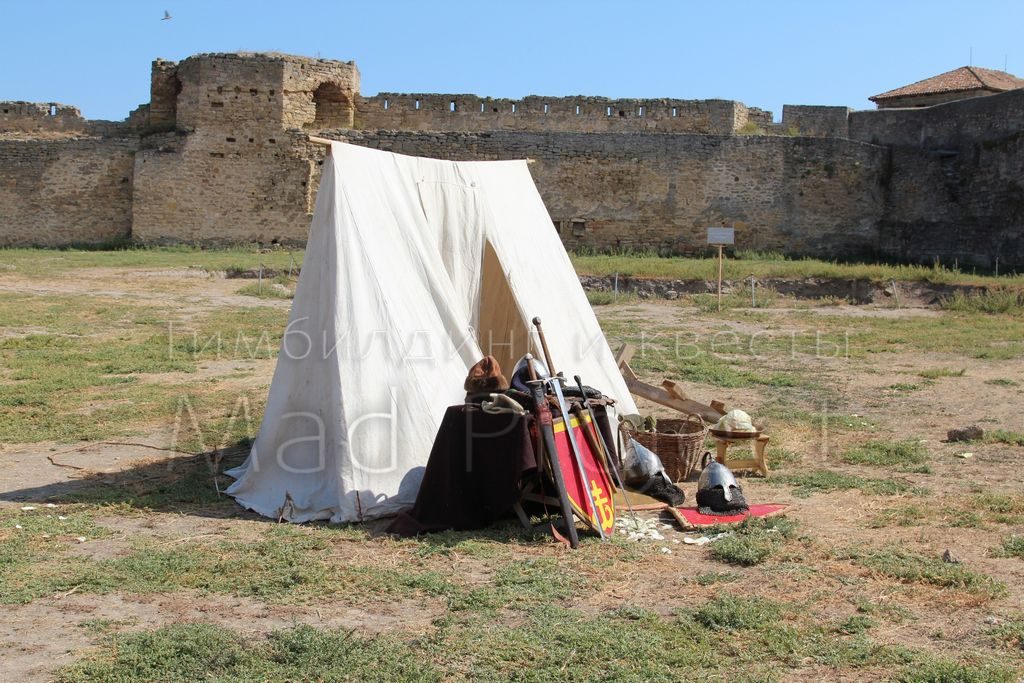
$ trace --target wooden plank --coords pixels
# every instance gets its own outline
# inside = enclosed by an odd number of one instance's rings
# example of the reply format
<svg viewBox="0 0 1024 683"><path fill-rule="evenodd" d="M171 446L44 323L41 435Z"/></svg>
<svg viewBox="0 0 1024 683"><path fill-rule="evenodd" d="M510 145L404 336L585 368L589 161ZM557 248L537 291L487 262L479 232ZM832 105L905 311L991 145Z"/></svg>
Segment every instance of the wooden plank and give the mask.
<svg viewBox="0 0 1024 683"><path fill-rule="evenodd" d="M620 367L621 374L627 379L638 380L637 376L628 363L623 363Z"/></svg>
<svg viewBox="0 0 1024 683"><path fill-rule="evenodd" d="M680 386L675 381L666 379L662 383L662 387L674 398L681 400L689 400L690 398Z"/></svg>
<svg viewBox="0 0 1024 683"><path fill-rule="evenodd" d="M617 366L621 367L624 365L628 365L635 353L635 347L628 343L623 345L615 355L615 361Z"/></svg>
<svg viewBox="0 0 1024 683"><path fill-rule="evenodd" d="M632 394L676 410L685 414L698 414L706 421L717 422L724 413L720 412L709 406L690 399L681 400L672 396L665 390L625 376L626 386Z"/></svg>

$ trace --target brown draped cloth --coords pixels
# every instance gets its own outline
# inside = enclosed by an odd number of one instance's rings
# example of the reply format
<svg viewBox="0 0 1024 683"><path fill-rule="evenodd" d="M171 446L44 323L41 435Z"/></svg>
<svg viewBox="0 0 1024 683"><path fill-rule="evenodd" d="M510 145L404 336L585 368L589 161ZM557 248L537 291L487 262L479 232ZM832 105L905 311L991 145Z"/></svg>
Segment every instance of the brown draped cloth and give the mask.
<svg viewBox="0 0 1024 683"><path fill-rule="evenodd" d="M537 465L529 428L533 418L531 414L488 414L473 404L448 407L436 436L414 507L408 512L400 514L387 528L387 532L407 537L432 531L480 529L511 513L512 506L521 498L521 481L536 471Z"/></svg>

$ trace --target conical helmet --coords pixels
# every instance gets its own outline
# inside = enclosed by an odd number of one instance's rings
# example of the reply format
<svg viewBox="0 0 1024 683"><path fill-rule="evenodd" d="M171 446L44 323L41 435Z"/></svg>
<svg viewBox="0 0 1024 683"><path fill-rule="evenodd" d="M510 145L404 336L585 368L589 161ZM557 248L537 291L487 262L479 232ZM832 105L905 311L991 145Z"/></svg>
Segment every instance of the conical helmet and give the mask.
<svg viewBox="0 0 1024 683"><path fill-rule="evenodd" d="M698 481L698 493L715 489L721 489L722 498L726 501L732 501L734 493L742 494L742 489L731 471L724 465L713 459L707 458L711 461L705 465Z"/></svg>
<svg viewBox="0 0 1024 683"><path fill-rule="evenodd" d="M623 464L625 480L632 484L645 483L656 478L662 479L666 484L673 484L668 476L660 459L656 454L638 442L626 433L625 438Z"/></svg>
<svg viewBox="0 0 1024 683"><path fill-rule="evenodd" d="M549 373L544 363L528 354L522 357L516 364L513 371L510 383L511 387L523 393L530 393L530 389L528 383L530 380L530 375L527 363L532 363L534 371L539 379L545 379L549 377Z"/></svg>

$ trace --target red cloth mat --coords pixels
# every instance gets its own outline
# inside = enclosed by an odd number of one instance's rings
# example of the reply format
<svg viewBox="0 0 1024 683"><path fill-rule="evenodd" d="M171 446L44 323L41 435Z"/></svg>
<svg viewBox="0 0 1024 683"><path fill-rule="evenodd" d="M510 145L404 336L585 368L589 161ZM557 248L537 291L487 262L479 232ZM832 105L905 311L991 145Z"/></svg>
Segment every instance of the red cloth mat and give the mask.
<svg viewBox="0 0 1024 683"><path fill-rule="evenodd" d="M758 505L751 505L748 512L734 515L706 515L699 513L696 507L677 508L667 507L668 510L683 528L697 528L725 524L739 523L750 517L764 517L779 513L789 506L785 504L760 504Z"/></svg>

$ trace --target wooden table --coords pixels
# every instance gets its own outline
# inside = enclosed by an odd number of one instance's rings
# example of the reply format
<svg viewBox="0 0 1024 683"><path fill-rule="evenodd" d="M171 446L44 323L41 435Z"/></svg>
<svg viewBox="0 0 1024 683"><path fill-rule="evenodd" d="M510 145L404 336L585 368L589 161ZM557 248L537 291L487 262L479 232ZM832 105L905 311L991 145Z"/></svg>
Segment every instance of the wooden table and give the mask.
<svg viewBox="0 0 1024 683"><path fill-rule="evenodd" d="M765 452L769 437L759 432L750 433L734 432L720 432L711 429L710 433L716 442L716 460L726 466L733 471L755 471L764 476L768 476L768 469ZM751 457L734 459L728 459L728 450L732 445L745 442L752 442L752 452Z"/></svg>

